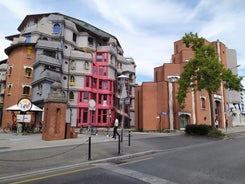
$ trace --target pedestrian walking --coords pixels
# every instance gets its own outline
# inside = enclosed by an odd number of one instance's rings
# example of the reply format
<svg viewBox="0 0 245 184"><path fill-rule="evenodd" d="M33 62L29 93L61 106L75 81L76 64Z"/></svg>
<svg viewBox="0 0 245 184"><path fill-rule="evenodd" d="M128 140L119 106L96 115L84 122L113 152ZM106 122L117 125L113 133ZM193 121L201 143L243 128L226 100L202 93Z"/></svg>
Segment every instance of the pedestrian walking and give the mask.
<svg viewBox="0 0 245 184"><path fill-rule="evenodd" d="M116 135L118 134L117 130L119 123L118 118L116 118L114 122L113 136L114 137L111 137L116 139Z"/></svg>
<svg viewBox="0 0 245 184"><path fill-rule="evenodd" d="M219 126L219 120L217 119L216 118L215 123L216 128L220 127Z"/></svg>

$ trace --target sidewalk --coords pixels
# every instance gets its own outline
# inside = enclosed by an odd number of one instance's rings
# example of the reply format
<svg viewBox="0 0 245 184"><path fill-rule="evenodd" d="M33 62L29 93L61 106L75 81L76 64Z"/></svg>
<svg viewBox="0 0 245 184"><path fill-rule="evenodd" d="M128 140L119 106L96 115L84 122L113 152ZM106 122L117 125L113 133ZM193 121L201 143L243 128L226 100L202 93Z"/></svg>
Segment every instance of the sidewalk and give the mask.
<svg viewBox="0 0 245 184"><path fill-rule="evenodd" d="M6 133L0 133L0 152L11 151L17 150L34 149L52 147L64 146L73 145L84 144L88 141L89 137L88 135L84 134L78 134L78 138L70 139L58 140L46 141L42 140L42 135L40 134L35 134L19 135L12 133L4 134ZM92 141L95 142L104 142L113 141L115 140L111 138L103 135L93 135L95 136L91 136Z"/></svg>
<svg viewBox="0 0 245 184"><path fill-rule="evenodd" d="M238 126L234 127L225 129L220 129L223 133L228 134L237 133L241 132L245 132L245 126Z"/></svg>
<svg viewBox="0 0 245 184"><path fill-rule="evenodd" d="M15 135L17 134L11 133L6 134L4 133L0 133L0 152L12 151L17 150L34 149L52 147L66 146L73 145L83 144L87 144L89 137L89 135L85 134L78 134L78 138L70 139L58 140L46 141L42 140L41 135L42 134ZM140 137L169 136L181 134L185 133L182 131L178 131L176 132L168 133L146 132L132 132L132 135L137 135L137 139L140 139ZM92 135L91 137L92 143L112 142L118 141L108 136L106 136L102 134L97 134L99 135ZM245 126L241 127L236 127L225 129L219 129L227 135L240 132L245 132ZM124 142L128 142L128 137L124 137Z"/></svg>

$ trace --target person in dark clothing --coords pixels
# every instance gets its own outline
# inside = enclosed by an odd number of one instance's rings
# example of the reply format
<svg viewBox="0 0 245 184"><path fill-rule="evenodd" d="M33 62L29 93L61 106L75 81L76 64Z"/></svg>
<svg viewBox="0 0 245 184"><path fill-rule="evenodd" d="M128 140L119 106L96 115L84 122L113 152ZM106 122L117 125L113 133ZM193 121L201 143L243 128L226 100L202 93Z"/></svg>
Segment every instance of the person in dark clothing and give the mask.
<svg viewBox="0 0 245 184"><path fill-rule="evenodd" d="M114 122L114 126L112 139L113 138L117 139L116 138L117 133L118 134L117 130L119 123L118 119L116 118Z"/></svg>

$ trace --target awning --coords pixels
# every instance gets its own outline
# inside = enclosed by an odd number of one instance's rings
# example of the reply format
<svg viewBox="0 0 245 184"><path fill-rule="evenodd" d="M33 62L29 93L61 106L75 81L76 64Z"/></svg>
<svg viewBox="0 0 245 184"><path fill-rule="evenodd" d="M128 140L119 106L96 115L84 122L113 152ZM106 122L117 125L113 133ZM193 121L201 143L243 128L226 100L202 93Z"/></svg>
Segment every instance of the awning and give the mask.
<svg viewBox="0 0 245 184"><path fill-rule="evenodd" d="M17 104L14 105L9 107L4 110L11 111L20 111L20 109ZM33 104L32 105L31 110L29 110L33 112L37 112L44 111L42 109L37 106Z"/></svg>

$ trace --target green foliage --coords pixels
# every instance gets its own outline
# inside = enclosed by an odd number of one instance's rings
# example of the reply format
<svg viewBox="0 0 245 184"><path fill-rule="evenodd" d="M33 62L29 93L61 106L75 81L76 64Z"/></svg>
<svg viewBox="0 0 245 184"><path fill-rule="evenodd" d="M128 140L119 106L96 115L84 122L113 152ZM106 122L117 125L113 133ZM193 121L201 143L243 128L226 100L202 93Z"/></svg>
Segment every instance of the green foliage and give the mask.
<svg viewBox="0 0 245 184"><path fill-rule="evenodd" d="M225 137L225 135L222 131L215 128L214 128L210 130L208 134L209 137L217 137L215 138L221 137Z"/></svg>
<svg viewBox="0 0 245 184"><path fill-rule="evenodd" d="M219 89L222 81L225 81L225 87L234 90L239 90L240 88L242 77L238 77L237 75L233 75L230 69L224 68L223 64L219 61L218 56L216 52L214 47L210 45L205 45L205 38L199 38L197 34L190 33L186 33L184 37L182 38L183 42L187 47L191 47L195 53L195 57L189 60L189 62L185 65L184 70L185 71L181 73L179 81L178 79L179 89L177 95L177 99L182 108L184 107L185 100L188 90L192 90L196 91L205 90L210 94L217 92Z"/></svg>
<svg viewBox="0 0 245 184"><path fill-rule="evenodd" d="M195 125L191 124L193 125L187 125L185 129L185 133L189 135L207 136L212 137L216 137L216 138L220 137L224 137L225 135L222 131L205 124Z"/></svg>
<svg viewBox="0 0 245 184"><path fill-rule="evenodd" d="M191 135L208 135L209 131L213 128L211 126L203 124L198 125L190 124L192 125L187 125L185 129L185 133Z"/></svg>

